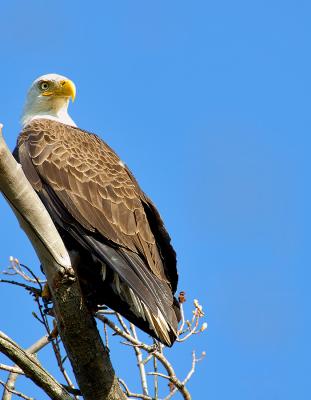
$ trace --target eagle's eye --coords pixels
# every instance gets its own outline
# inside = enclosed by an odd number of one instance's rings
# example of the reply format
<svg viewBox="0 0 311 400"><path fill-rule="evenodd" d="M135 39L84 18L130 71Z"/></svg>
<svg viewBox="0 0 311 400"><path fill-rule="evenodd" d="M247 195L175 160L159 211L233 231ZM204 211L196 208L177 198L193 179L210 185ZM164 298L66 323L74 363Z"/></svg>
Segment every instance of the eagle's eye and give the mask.
<svg viewBox="0 0 311 400"><path fill-rule="evenodd" d="M49 83L45 81L41 82L40 82L39 86L42 91L46 91L49 87Z"/></svg>

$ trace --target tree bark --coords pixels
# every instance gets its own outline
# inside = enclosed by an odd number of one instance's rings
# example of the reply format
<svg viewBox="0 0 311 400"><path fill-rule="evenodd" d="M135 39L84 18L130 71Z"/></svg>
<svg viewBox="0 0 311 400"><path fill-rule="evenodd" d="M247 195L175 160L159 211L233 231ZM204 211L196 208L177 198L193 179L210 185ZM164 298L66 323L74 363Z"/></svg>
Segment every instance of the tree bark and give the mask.
<svg viewBox="0 0 311 400"><path fill-rule="evenodd" d="M93 316L86 306L74 268L73 263L50 217L39 198L24 175L20 166L12 156L4 141L2 134L2 125L0 125L0 188L30 240L42 264L52 295L57 323L62 340L72 365L77 382L85 400L112 400L127 399L120 387L109 358L108 351L103 344Z"/></svg>

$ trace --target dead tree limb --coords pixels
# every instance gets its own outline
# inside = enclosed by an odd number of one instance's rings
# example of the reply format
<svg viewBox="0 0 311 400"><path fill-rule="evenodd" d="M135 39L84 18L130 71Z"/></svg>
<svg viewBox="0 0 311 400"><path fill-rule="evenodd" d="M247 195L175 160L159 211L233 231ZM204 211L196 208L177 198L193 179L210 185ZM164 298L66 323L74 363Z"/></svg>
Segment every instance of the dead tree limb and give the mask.
<svg viewBox="0 0 311 400"><path fill-rule="evenodd" d="M16 364L11 370L7 380L2 398L2 400L11 400L12 398L12 389L14 392L15 388L15 384L16 380L19 375L20 374L24 374L24 373L20 368L16 368L17 366ZM48 335L45 335L36 342L26 350L27 352L31 354L35 354L48 344L50 341Z"/></svg>
<svg viewBox="0 0 311 400"><path fill-rule="evenodd" d="M42 264L53 299L55 313L61 337L69 358L80 389L85 400L113 400L126 398L120 387L111 364L108 352L102 342L93 316L86 307L74 269L74 265L51 219L42 203L23 173L21 167L12 156L4 141L2 134L2 125L0 125L0 189L13 210L21 226L28 236Z"/></svg>
<svg viewBox="0 0 311 400"><path fill-rule="evenodd" d="M167 377L172 384L177 388L185 400L191 400L191 396L188 390L183 382L178 379L172 366L166 358L160 351L156 350L154 346L151 346L138 340L134 337L118 327L117 325L99 312L97 314L97 318L108 325L115 333L125 338L129 342L123 344L128 344L131 346L136 346L157 358L161 363L167 372Z"/></svg>
<svg viewBox="0 0 311 400"><path fill-rule="evenodd" d="M0 330L0 351L16 363L24 372L28 377L40 387L49 395L51 399L56 400L72 400L71 396L68 393L61 384L56 381L41 365L36 357L32 354L28 353L19 346L11 339L2 332Z"/></svg>

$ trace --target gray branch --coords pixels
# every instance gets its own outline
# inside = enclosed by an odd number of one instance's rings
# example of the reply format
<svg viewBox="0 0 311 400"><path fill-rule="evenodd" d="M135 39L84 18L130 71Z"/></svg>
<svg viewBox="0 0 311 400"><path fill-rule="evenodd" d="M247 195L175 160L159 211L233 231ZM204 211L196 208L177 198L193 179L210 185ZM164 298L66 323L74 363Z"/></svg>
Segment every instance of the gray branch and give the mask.
<svg viewBox="0 0 311 400"><path fill-rule="evenodd" d="M42 264L53 299L55 313L60 334L69 358L80 389L85 400L117 400L126 398L120 387L111 364L108 352L102 342L93 316L86 307L74 269L74 260L70 260L69 255L52 221L42 203L24 175L20 166L12 156L3 139L1 124L0 129L0 189L13 210L21 226L29 238ZM12 358L25 372L25 368ZM33 379L33 375L28 375Z"/></svg>
<svg viewBox="0 0 311 400"><path fill-rule="evenodd" d="M19 375L20 374L24 374L24 372L18 368L17 368L16 364L11 370L7 380L2 398L2 400L11 400L12 398L13 393L11 392L15 390L15 383ZM37 353L39 351L44 347L50 342L48 335L45 335L36 342L26 350L28 353L33 354Z"/></svg>
<svg viewBox="0 0 311 400"><path fill-rule="evenodd" d="M19 346L11 339L2 332L0 330L0 351L17 364L24 371L27 376L31 377L32 381L40 387L49 395L51 399L56 400L72 400L71 396L68 393L47 371L43 368L36 357L32 354L28 353Z"/></svg>
<svg viewBox="0 0 311 400"><path fill-rule="evenodd" d="M188 390L185 385L186 382L182 382L178 379L172 366L163 354L155 349L154 346L150 346L145 343L141 342L137 340L131 335L127 333L121 329L104 315L99 312L96 315L98 319L107 324L110 328L114 330L115 333L121 336L126 339L129 343L123 343L129 345L138 347L142 349L151 354L159 360L167 372L167 377L172 384L177 388L182 395L185 400L191 400L191 396Z"/></svg>

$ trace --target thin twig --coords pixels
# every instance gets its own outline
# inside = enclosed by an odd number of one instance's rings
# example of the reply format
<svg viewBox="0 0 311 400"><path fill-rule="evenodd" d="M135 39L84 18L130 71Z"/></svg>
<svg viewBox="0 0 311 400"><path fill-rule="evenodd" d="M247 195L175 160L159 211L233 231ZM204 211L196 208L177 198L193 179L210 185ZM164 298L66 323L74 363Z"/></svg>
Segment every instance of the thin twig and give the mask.
<svg viewBox="0 0 311 400"><path fill-rule="evenodd" d="M181 316L181 323L180 327L178 331L178 337L183 331L185 323L185 319L183 305L182 303L179 303Z"/></svg>
<svg viewBox="0 0 311 400"><path fill-rule="evenodd" d="M40 293L39 289L35 288L35 287L18 282L12 280L0 279L0 282L3 283L7 283L21 287L22 287L31 292L35 294L39 294Z"/></svg>
<svg viewBox="0 0 311 400"><path fill-rule="evenodd" d="M18 391L12 389L7 386L6 383L1 380L0 379L0 383L5 389L6 390L19 397L26 400L34 400L34 398L29 397L22 393Z"/></svg>
<svg viewBox="0 0 311 400"><path fill-rule="evenodd" d="M120 324L126 333L130 335L131 334L121 315L118 313L116 313L117 318Z"/></svg>
<svg viewBox="0 0 311 400"><path fill-rule="evenodd" d="M204 323L199 330L199 324L200 320L204 315L203 308L195 298L194 302L195 310L194 308L193 315L191 321L185 321L183 308L182 303L180 303L181 319L182 322L180 327L178 331L178 336L176 340L178 342L183 342L190 338L192 335L197 334L202 332L207 328L207 324L205 323ZM185 330L184 327L185 324L187 324L187 328ZM187 333L185 336L181 337L181 335L185 335L183 334Z"/></svg>
<svg viewBox="0 0 311 400"><path fill-rule="evenodd" d="M119 378L118 380L120 384L124 387L125 393L127 396L128 397L141 399L146 400L154 400L153 398L148 395L143 394L139 394L130 392L130 391L126 384L123 380Z"/></svg>
<svg viewBox="0 0 311 400"><path fill-rule="evenodd" d="M156 372L148 372L147 375L154 376L156 376L161 377L165 379L170 380L170 376L166 375L162 373Z"/></svg>
<svg viewBox="0 0 311 400"><path fill-rule="evenodd" d="M176 341L181 342L183 342L187 340L191 336L194 334L198 333L200 332L197 332L198 325L199 323L199 319L196 319L194 327L191 329L189 329L189 333L183 337L182 338L178 337L176 340Z"/></svg>
<svg viewBox="0 0 311 400"><path fill-rule="evenodd" d="M46 281L41 280L36 277L32 278L24 272L22 268L28 269L27 268L27 267L20 263L18 259L11 256L10 259L10 265L7 270L2 272L5 275L9 275L14 276L18 275L22 278L28 282L34 283L41 282L39 283L43 283ZM11 269L14 272L10 272Z"/></svg>
<svg viewBox="0 0 311 400"><path fill-rule="evenodd" d="M33 272L30 268L23 264L19 263L20 266L24 268L30 273L33 278L34 282L36 282L39 286L42 293L43 289L43 288L41 283L39 279Z"/></svg>
<svg viewBox="0 0 311 400"><path fill-rule="evenodd" d="M20 368L16 367L9 366L4 364L0 364L0 369L3 370L16 374L19 374L24 375L24 373Z"/></svg>
<svg viewBox="0 0 311 400"><path fill-rule="evenodd" d="M154 396L156 400L158 399L159 392L158 383L158 376L156 375L154 375ZM157 373L158 371L157 365L157 361L156 357L153 356L153 362L154 372Z"/></svg>
<svg viewBox="0 0 311 400"><path fill-rule="evenodd" d="M183 385L184 385L189 381L193 374L194 374L195 370L196 363L202 360L205 356L205 352L202 352L202 356L200 358L196 358L195 352L193 350L192 355L192 364L191 368L186 377L183 381ZM177 392L178 388L175 387L165 398L164 400L168 400Z"/></svg>
<svg viewBox="0 0 311 400"><path fill-rule="evenodd" d="M142 360L142 364L146 365L153 357L153 355L152 354L148 354L148 356L144 359Z"/></svg>
<svg viewBox="0 0 311 400"><path fill-rule="evenodd" d="M134 349L137 360L139 370L141 379L142 390L144 395L148 395L148 387L146 375L145 366L142 361L143 361L143 358L142 353L139 347L135 346ZM138 342L138 338L135 326L131 323L130 326L133 338Z"/></svg>
<svg viewBox="0 0 311 400"><path fill-rule="evenodd" d="M116 312L112 310L108 309L106 310L100 310L100 313L106 315L116 315Z"/></svg>
<svg viewBox="0 0 311 400"><path fill-rule="evenodd" d="M105 341L105 345L109 351L109 338L108 333L107 326L104 322L104 329Z"/></svg>

